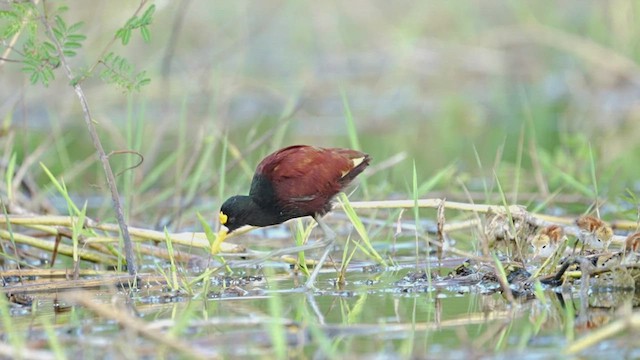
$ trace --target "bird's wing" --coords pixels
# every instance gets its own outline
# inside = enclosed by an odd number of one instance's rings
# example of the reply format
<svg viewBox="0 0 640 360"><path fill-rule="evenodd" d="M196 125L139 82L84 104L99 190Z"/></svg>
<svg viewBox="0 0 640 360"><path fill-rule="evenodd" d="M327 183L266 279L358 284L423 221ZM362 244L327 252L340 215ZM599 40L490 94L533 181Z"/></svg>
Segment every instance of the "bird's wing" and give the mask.
<svg viewBox="0 0 640 360"><path fill-rule="evenodd" d="M256 175L263 176L272 184L275 196L272 201L277 201L279 206L283 209L302 214L323 213L328 207L329 200L340 191L344 184L340 181L353 167L353 161L339 152L326 149L308 146L293 146L278 151L268 156L257 166Z"/></svg>

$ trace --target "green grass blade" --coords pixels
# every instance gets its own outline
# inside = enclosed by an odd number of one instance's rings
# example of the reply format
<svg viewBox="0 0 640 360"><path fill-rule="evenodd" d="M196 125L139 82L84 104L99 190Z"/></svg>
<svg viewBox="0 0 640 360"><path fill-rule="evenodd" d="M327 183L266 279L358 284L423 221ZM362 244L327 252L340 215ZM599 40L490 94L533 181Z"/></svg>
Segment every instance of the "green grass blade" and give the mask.
<svg viewBox="0 0 640 360"><path fill-rule="evenodd" d="M414 205L413 209L414 213L414 218L416 230L415 229L416 262L416 266L419 261L419 234L423 233L420 221L420 216L418 202L420 196L418 186L418 180L416 164L414 159L412 170L412 192ZM429 241L427 241L426 271L428 282L428 286L431 287L431 273L430 258L429 254L431 247ZM441 176L435 176L431 179L439 178ZM442 170L439 174L445 174Z"/></svg>
<svg viewBox="0 0 640 360"><path fill-rule="evenodd" d="M358 135L358 133L354 118L350 108L348 99L345 91L342 89L341 94L343 104L345 120L346 121L347 131L349 137L350 145L353 149L361 150L361 147ZM362 178L360 182L365 198L369 198L369 189L367 183L366 178Z"/></svg>
<svg viewBox="0 0 640 360"><path fill-rule="evenodd" d="M50 117L50 123L52 135L55 139L54 143L58 164L61 169L68 169L72 168L73 161L69 149L71 148L70 143L75 137L73 131L67 131L62 124L63 122L53 114Z"/></svg>
<svg viewBox="0 0 640 360"><path fill-rule="evenodd" d="M350 146L354 149L359 150L361 149L358 136L357 129L349 104L349 102L345 91L343 89L341 92L341 96L343 104L344 114L346 122L348 135L349 136Z"/></svg>
<svg viewBox="0 0 640 360"><path fill-rule="evenodd" d="M174 323L171 327L169 331L170 335L175 338L179 338L182 336L188 336L187 330L188 331L190 326L196 318L196 314L199 309L193 302L187 302L183 310L177 314L173 316Z"/></svg>
<svg viewBox="0 0 640 360"><path fill-rule="evenodd" d="M164 178L166 172L175 164L177 157L177 153L171 153L164 158L160 163L156 164L154 168L145 175L143 180L137 188L139 193L143 193L150 189L152 185L156 184L159 180Z"/></svg>
<svg viewBox="0 0 640 360"><path fill-rule="evenodd" d="M416 268L419 263L419 252L420 248L419 235L417 234L421 233L421 228L419 211L418 200L419 199L417 181L417 171L414 158L412 165L412 196L414 205L413 208L413 212L415 227L414 233L415 237L415 242L414 240L415 248L415 256Z"/></svg>
<svg viewBox="0 0 640 360"><path fill-rule="evenodd" d="M594 198L595 195L593 190L588 186L583 184L583 182L577 179L559 168L551 163L547 157L541 156L540 161L544 168L547 173L556 174L567 186L589 198Z"/></svg>
<svg viewBox="0 0 640 360"><path fill-rule="evenodd" d="M596 173L596 166L592 148L591 144L589 144L590 169L590 173L593 186L593 190L596 201L598 200L599 194L597 178ZM596 208L597 208L599 204L596 204Z"/></svg>
<svg viewBox="0 0 640 360"><path fill-rule="evenodd" d="M71 199L65 186L63 182L59 182L46 166L40 161L41 168L43 169L53 185L64 198L69 206L73 211L69 215L79 215L80 211Z"/></svg>
<svg viewBox="0 0 640 360"><path fill-rule="evenodd" d="M222 243L214 232L209 224L199 212L196 214L202 226L208 241L211 246L211 250L212 254L216 254L219 252L221 243Z"/></svg>
<svg viewBox="0 0 640 360"><path fill-rule="evenodd" d="M499 259L495 253L491 255L494 261L495 267L497 269L497 273L496 275L500 277L502 280L504 284L508 284L506 271L502 263Z"/></svg>
<svg viewBox="0 0 640 360"><path fill-rule="evenodd" d="M14 249L16 249L16 241L14 237L14 233L12 227L12 225L8 218L9 214L8 213L3 199L0 196L0 203L2 207L2 212L5 219L7 230L9 234L10 241ZM10 260L15 261L22 264L24 262L16 256L13 255L6 252L6 249L0 241L0 248L2 252L0 252L0 256L4 257L6 259Z"/></svg>
<svg viewBox="0 0 640 360"><path fill-rule="evenodd" d="M215 147L216 143L213 137L208 137L204 139L205 145L195 169L191 174L189 178L189 186L185 197L187 201L191 201L194 197L200 185L204 182L206 170L209 168Z"/></svg>
<svg viewBox="0 0 640 360"><path fill-rule="evenodd" d="M456 170L456 167L453 163L437 172L426 181L417 186L418 187L411 190L419 196L421 196L427 193L435 188L444 181L452 177ZM415 166L415 159L413 165ZM417 185L417 178L416 183Z"/></svg>
<svg viewBox="0 0 640 360"><path fill-rule="evenodd" d="M211 246L210 254L215 255L219 253L222 242L222 239L217 236L214 232L209 224L198 211L196 214L204 231L208 241ZM232 270L226 264L225 260L222 256L218 256L219 259L226 267L227 272Z"/></svg>
<svg viewBox="0 0 640 360"><path fill-rule="evenodd" d="M63 347L59 339L54 327L51 322L49 317L41 316L40 318L44 329L49 347L53 354L56 359L61 360L68 359L63 349Z"/></svg>
<svg viewBox="0 0 640 360"><path fill-rule="evenodd" d="M298 218L295 224L294 239L297 246L302 246L307 242L309 238L311 233L312 227L310 226L305 227L302 219ZM307 275L309 274L305 255L304 251L298 251L298 263Z"/></svg>
<svg viewBox="0 0 640 360"><path fill-rule="evenodd" d="M570 343L575 340L575 312L573 304L569 304L563 308L565 308L565 317L564 321L565 339L566 343Z"/></svg>
<svg viewBox="0 0 640 360"><path fill-rule="evenodd" d="M548 302L546 296L545 296L543 287L539 280L535 280L533 284L534 286L534 294L536 298L540 302L542 306L546 306Z"/></svg>
<svg viewBox="0 0 640 360"><path fill-rule="evenodd" d="M2 294L0 297L0 320L2 323L3 328L6 333L5 338L3 341L7 341L8 336L8 341L13 349L19 354L21 349L25 349L25 337L27 332L21 330L14 326L13 321L10 310L10 305L6 295Z"/></svg>
<svg viewBox="0 0 640 360"><path fill-rule="evenodd" d="M78 250L79 246L79 239L82 234L86 217L87 205L86 200L82 209L78 215L72 223L72 232L73 254L73 258L74 264L77 264L79 260Z"/></svg>
<svg viewBox="0 0 640 360"><path fill-rule="evenodd" d="M514 204L518 204L518 196L520 185L520 181L522 170L522 162L524 150L525 136L525 125L523 122L521 129L518 144L517 154L516 159L514 179L513 188L513 193L512 200Z"/></svg>
<svg viewBox="0 0 640 360"><path fill-rule="evenodd" d="M501 183L498 176L494 170L494 176L496 185L498 189L499 194L501 198L502 205L504 206L507 216L509 220L510 229L513 234L517 234L514 222L505 193L502 188ZM517 235L515 238L516 246L516 251L518 255L522 255L521 252L522 246L521 246L524 239L520 239Z"/></svg>
<svg viewBox="0 0 640 360"><path fill-rule="evenodd" d="M277 290L277 282L274 281L269 284L273 290L268 298L268 304L269 314L272 320L266 324L269 337L270 337L272 346L278 359L287 359L287 342L286 329L284 325L280 320L283 319L284 313L284 306L281 294ZM265 271L269 277L274 276L272 268L265 268Z"/></svg>
<svg viewBox="0 0 640 360"><path fill-rule="evenodd" d="M584 184L567 173L558 169L557 170L558 174L567 185L577 191L590 198L594 198L595 194L593 190Z"/></svg>
<svg viewBox="0 0 640 360"><path fill-rule="evenodd" d="M7 197L10 203L13 199L13 179L15 171L15 167L17 155L14 151L11 155L9 162L6 169L5 178L5 182L7 187L6 192L7 190Z"/></svg>
<svg viewBox="0 0 640 360"><path fill-rule="evenodd" d="M417 234L421 231L421 226L420 221L418 201L419 197L417 181L417 171L416 167L415 160L413 160L412 169L412 192L414 204L413 208L415 225L416 227L416 239L418 238Z"/></svg>
<svg viewBox="0 0 640 360"><path fill-rule="evenodd" d="M359 324L362 320L361 318L366 307L368 295L365 291L358 299L355 304L348 313L346 320L347 320L347 325Z"/></svg>
<svg viewBox="0 0 640 360"><path fill-rule="evenodd" d="M173 290L179 290L179 284L177 276L178 272L176 264L174 250L172 241L166 226L164 230L165 236L165 240L170 261L171 280L170 284Z"/></svg>
<svg viewBox="0 0 640 360"><path fill-rule="evenodd" d="M484 169L483 166L481 159L476 146L474 145L473 144L473 149L476 162L477 165L479 170L481 171ZM490 192L489 187L486 180L486 177L482 176L481 176L483 187L485 198L485 199L489 199L490 197Z"/></svg>
<svg viewBox="0 0 640 360"><path fill-rule="evenodd" d="M226 176L226 167L228 148L228 139L226 133L222 140L222 144L221 159L220 165L218 173L219 174L218 193L218 201L221 202L223 201L225 188Z"/></svg>
<svg viewBox="0 0 640 360"><path fill-rule="evenodd" d="M373 247L371 244L368 234L364 225L358 216L355 211L351 206L347 197L344 193L340 193L338 199L344 210L347 216L363 241L368 254L373 257L376 261L384 266L387 266L385 261Z"/></svg>

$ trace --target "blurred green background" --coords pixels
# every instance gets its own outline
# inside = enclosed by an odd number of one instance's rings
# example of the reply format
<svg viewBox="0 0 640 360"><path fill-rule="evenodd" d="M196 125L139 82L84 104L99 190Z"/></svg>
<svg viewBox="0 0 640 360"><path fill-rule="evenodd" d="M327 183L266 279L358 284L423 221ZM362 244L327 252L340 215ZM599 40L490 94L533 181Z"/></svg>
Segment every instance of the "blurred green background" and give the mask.
<svg viewBox="0 0 640 360"><path fill-rule="evenodd" d="M563 195L619 197L638 188L640 123L639 2L626 0L522 1L294 1L158 1L149 44L136 33L127 47L117 45L112 49L149 74L152 83L131 95L94 77L83 84L106 151L133 149L145 156L143 165L118 177L131 214L145 224L192 210L216 211L219 197L246 192L255 164L265 155L287 144L305 143L323 146L358 146L375 158L364 189L356 199L410 198L414 160L422 197L444 194L465 200L464 188L486 195L499 179L513 202L516 192L537 194L540 201L553 199L554 190ZM71 192L85 199L97 194L102 216L110 218L108 192L76 98L60 68L50 87L32 86L18 63L1 64L0 115L9 126L2 139L4 164L14 151L43 190L40 202L54 194L38 163L43 163L66 182ZM69 2L70 9L63 17L70 23L84 20L87 40L71 64L78 71L93 62L139 4L128 0ZM116 155L110 160L116 172L138 162L133 155ZM431 177L450 165L454 166L431 184ZM357 132L348 132L352 123ZM48 2L51 7L64 2Z"/></svg>

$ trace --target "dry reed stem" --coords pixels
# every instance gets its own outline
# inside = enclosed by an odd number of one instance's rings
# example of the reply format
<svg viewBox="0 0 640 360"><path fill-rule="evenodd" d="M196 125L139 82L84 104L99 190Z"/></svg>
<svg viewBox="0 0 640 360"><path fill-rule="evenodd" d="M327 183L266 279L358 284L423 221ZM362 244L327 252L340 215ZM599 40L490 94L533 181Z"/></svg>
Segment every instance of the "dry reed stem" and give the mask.
<svg viewBox="0 0 640 360"><path fill-rule="evenodd" d="M14 269L4 270L0 271L0 278L5 277L69 277L73 276L69 269L47 269L36 268L32 269ZM88 269L79 269L78 274L81 276L91 276L110 275L114 275L114 271L108 271Z"/></svg>
<svg viewBox="0 0 640 360"><path fill-rule="evenodd" d="M193 232L175 233L167 235L163 232L131 227L129 228L131 235L140 239L141 240L149 240L163 242L166 240L166 236L169 236L173 244L209 249L210 245L204 233L198 232ZM226 242L221 243L221 251L234 253L243 252L246 249L242 246ZM93 228L100 230L111 232L117 232L118 228L116 224L98 224Z"/></svg>
<svg viewBox="0 0 640 360"><path fill-rule="evenodd" d="M12 240L18 243L32 246L33 247L48 251L53 252L56 244L53 241L45 240L22 234L14 232L12 233L6 230L0 229L0 238L10 241ZM105 255L92 250L82 249L78 249L78 254L81 259L98 263L105 263L113 266L117 265L117 259L110 255L105 257ZM58 253L73 257L73 247L69 245L60 243L58 247Z"/></svg>
<svg viewBox="0 0 640 360"><path fill-rule="evenodd" d="M478 312L466 314L466 313L458 318L443 320L438 323L432 321L428 322L418 322L402 324L369 324L365 323L344 325L338 324L325 325L321 324L315 324L321 329L327 333L362 334L370 333L375 334L387 333L425 331L440 330L444 328L453 328L474 325L483 325L490 321L508 320L514 318L513 311L507 311L495 310L490 312ZM265 316L257 315L249 318L228 316L222 317L213 317L205 319L195 319L191 324L195 327L201 328L206 327L217 327L227 325L243 325L247 326L264 324L268 322L274 322L286 325L295 323L285 318L276 318ZM176 325L176 320L162 319L149 324L147 328L154 329L168 329ZM258 298L262 299L262 296L250 296L246 299Z"/></svg>
<svg viewBox="0 0 640 360"><path fill-rule="evenodd" d="M437 209L442 206L447 210L469 211L475 213L504 212L516 215L526 213L532 220L536 220L541 224L545 222L558 222L564 224L571 224L574 219L566 218L562 218L535 213L529 213L523 206L517 205L511 205L507 207L500 205L496 205L480 204L445 201L442 199L418 199L416 203L414 200L395 200L373 201L362 201L350 203L354 209L385 209L412 208L416 206L420 208L432 208Z"/></svg>
<svg viewBox="0 0 640 360"><path fill-rule="evenodd" d="M20 225L39 230L52 235L60 234L61 229L56 227L71 228L76 218L69 216L43 216L21 215L8 215L5 219L13 225ZM437 209L444 205L444 209L463 211L470 211L476 213L487 213L491 211L508 211L512 213L522 213L525 209L517 205L506 207L498 205L477 204L446 201L439 199L418 199L417 206L421 208L432 208ZM174 233L168 235L174 244L197 248L208 249L210 245L204 233L190 232ZM354 209L384 209L413 208L417 204L412 200L388 200L386 201L359 201L350 203ZM166 242L165 232L129 227L129 231L135 242L147 241ZM572 225L574 218L559 217L536 213L527 213L528 217L544 227L550 223ZM24 243L45 250L53 251L53 242L14 233L14 241ZM119 234L119 226L115 224L99 223L87 218L85 222L85 227L90 229ZM444 225L444 231L448 232L470 228L481 225L479 219L471 219L457 223ZM96 252L90 252L85 249L81 250L81 258L96 262L105 262L99 254L103 253L114 256L107 248L95 248ZM83 242L94 247L98 243L116 243L120 241L119 236L97 236L85 238ZM168 258L168 253L165 249L139 246L138 250L142 253L164 258ZM224 241L221 245L221 252L228 253L241 253L246 251L245 247ZM637 222L621 222L614 222L616 228L636 229ZM61 243L59 253L71 256L71 248L67 245ZM241 235L252 229L248 227L241 231L233 232L229 237ZM624 237L614 236L613 243L620 243L624 242ZM480 259L470 254L456 252L454 248L448 250L462 256L469 256ZM0 237L9 239L9 233L0 231ZM188 260L189 256L178 254L179 260Z"/></svg>
<svg viewBox="0 0 640 360"><path fill-rule="evenodd" d="M0 292L4 292L8 293L15 292L23 293L32 292L40 292L51 293L57 291L84 288L92 288L125 284L132 284L140 278L140 275L136 277L126 274L119 275L106 275L99 278L85 279L79 279L73 280L64 278L29 281L25 281L1 288ZM158 280L165 281L165 279L158 276ZM71 272L69 275L74 276ZM149 280L146 276L144 279Z"/></svg>
<svg viewBox="0 0 640 360"><path fill-rule="evenodd" d="M354 209L374 209L397 208L412 208L416 206L420 208L438 208L444 200L442 199L418 199L416 203L414 200L393 200L371 201L360 201L350 202L350 203ZM446 208L464 211L471 211L484 213L489 212L490 209L503 209L503 206L488 205L446 201ZM518 210L513 209L514 212Z"/></svg>
<svg viewBox="0 0 640 360"><path fill-rule="evenodd" d="M60 232L55 226L70 228L72 227L77 218L70 216L41 216L19 215L8 215L4 219L13 225L20 225L40 230L50 234L55 235ZM181 245L208 249L210 245L204 233L194 232L185 232L183 233L173 233L168 235L173 243ZM167 236L164 232L132 227L129 227L129 233L134 237L133 241L151 241L164 242ZM87 218L85 222L85 227L90 229L119 234L119 225L113 224L99 223ZM100 236L86 238L85 242L90 243L94 243L119 242L119 237ZM246 248L232 243L224 242L222 245L222 251L233 253L244 252Z"/></svg>
<svg viewBox="0 0 640 360"><path fill-rule="evenodd" d="M616 220L611 222L611 225L614 230L618 229L636 232L636 231L640 230L640 225L637 221L621 220Z"/></svg>
<svg viewBox="0 0 640 360"><path fill-rule="evenodd" d="M57 236L59 235L63 237L70 238L72 237L72 229L61 226L38 225L30 225L21 225L35 230L41 231L46 234ZM88 242L85 240L89 238L83 238L83 236L79 236L80 242L85 243L94 250L98 251L98 252L116 256L120 255L117 251L111 250L101 244L94 242Z"/></svg>
<svg viewBox="0 0 640 360"><path fill-rule="evenodd" d="M32 349L27 347L17 348L12 346L8 343L0 343L0 354L3 358L12 359L18 359L41 360L53 360L57 359L54 353L49 351L36 349Z"/></svg>
<svg viewBox="0 0 640 360"><path fill-rule="evenodd" d="M451 223L452 222L444 224L443 229L444 233L450 233L452 232L466 230L471 228L475 228L479 226L481 226L481 221L477 219L470 219L468 220L455 222Z"/></svg>
<svg viewBox="0 0 640 360"><path fill-rule="evenodd" d="M640 313L635 313L628 316L623 317L592 332L588 335L569 344L565 349L564 353L569 355L577 353L597 344L602 341L626 330L637 330L640 326Z"/></svg>
<svg viewBox="0 0 640 360"><path fill-rule="evenodd" d="M418 199L417 203L418 208L432 208L436 209L441 206L441 203L445 203L444 207L448 210L470 211L477 213L487 213L491 211L504 212L508 211L514 214L518 214L524 211L524 207L517 205L512 205L507 207L500 205L495 205L468 203L447 201L446 202L442 199ZM412 208L417 205L413 200L385 200L381 201L359 201L351 202L353 209L385 209L408 208ZM527 213L532 217L542 221L566 224L573 224L574 218L565 218L536 213Z"/></svg>
<svg viewBox="0 0 640 360"><path fill-rule="evenodd" d="M476 213L487 213L490 211L508 211L513 214L519 214L526 210L522 207L518 205L513 205L506 207L499 205L477 204L446 201L445 208L449 210L468 211ZM355 209L385 209L408 208L413 208L415 204L414 200L388 200L384 201L367 201L351 202L351 206ZM560 217L544 214L527 212L528 217L539 226L546 226L552 224L573 225L576 217ZM421 208L432 208L437 209L444 200L440 199L418 199L417 206ZM638 223L629 221L618 221L613 222L614 228L634 230L638 228ZM613 235L612 243L622 244L626 237ZM567 233L571 235L578 235L569 228ZM463 226L474 224L474 220L470 220L468 224L460 225ZM480 223L476 218L475 223ZM449 231L445 227L445 231Z"/></svg>

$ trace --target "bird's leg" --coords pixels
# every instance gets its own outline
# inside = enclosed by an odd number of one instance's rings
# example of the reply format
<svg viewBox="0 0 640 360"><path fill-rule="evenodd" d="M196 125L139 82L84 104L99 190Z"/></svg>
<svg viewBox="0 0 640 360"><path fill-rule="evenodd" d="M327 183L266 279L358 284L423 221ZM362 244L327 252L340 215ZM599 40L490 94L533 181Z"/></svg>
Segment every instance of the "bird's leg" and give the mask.
<svg viewBox="0 0 640 360"><path fill-rule="evenodd" d="M319 216L314 216L314 219L323 232L324 235L323 240L332 240L336 238L336 235L334 231L322 221L321 220Z"/></svg>
<svg viewBox="0 0 640 360"><path fill-rule="evenodd" d="M324 243L321 241L317 241L298 246L292 247L270 251L266 255L257 257L256 259L250 260L233 262L229 262L229 266L254 266L260 264L265 261L271 258L282 255L296 253L313 249L324 247Z"/></svg>
<svg viewBox="0 0 640 360"><path fill-rule="evenodd" d="M322 222L318 222L318 218L314 217L314 218L323 232L324 236L321 240L316 241L304 244L304 245L281 249L276 250L269 252L265 255L252 260L244 261L233 261L228 263L229 266L243 266L248 267L258 265L271 258L282 255L296 253L313 249L326 247L330 241L336 238L336 234L327 225Z"/></svg>
<svg viewBox="0 0 640 360"><path fill-rule="evenodd" d="M313 289L314 287L315 280L328 256L335 242L336 238L336 234L325 224L321 220L317 214L314 218L323 232L324 236L322 240L317 242L319 246L324 245L326 249L316 264L306 283L305 284L305 288L309 289Z"/></svg>

